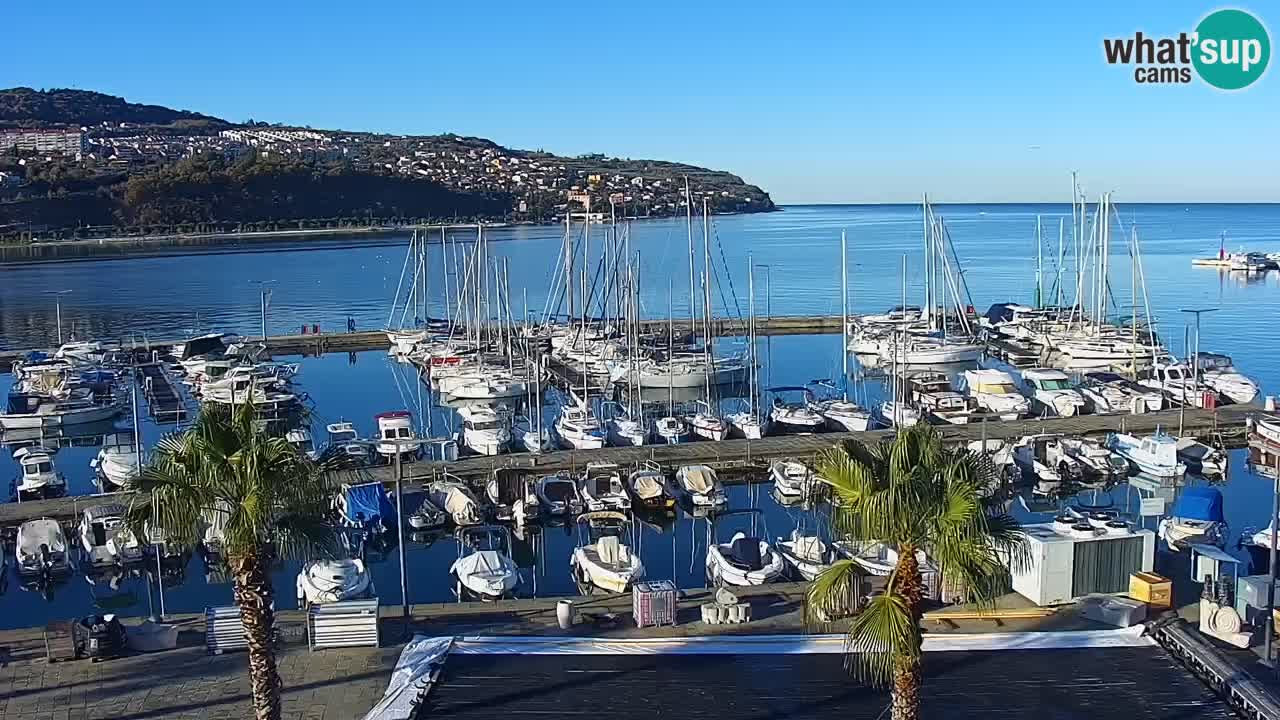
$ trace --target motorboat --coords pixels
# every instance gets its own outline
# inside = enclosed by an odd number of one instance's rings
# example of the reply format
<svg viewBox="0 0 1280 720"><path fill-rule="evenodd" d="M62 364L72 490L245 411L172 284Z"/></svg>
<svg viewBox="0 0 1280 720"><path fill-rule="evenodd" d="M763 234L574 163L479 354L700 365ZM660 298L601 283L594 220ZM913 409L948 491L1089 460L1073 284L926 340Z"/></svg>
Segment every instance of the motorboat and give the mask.
<svg viewBox="0 0 1280 720"><path fill-rule="evenodd" d="M1252 436L1273 447L1280 448L1280 417L1265 415L1257 415L1246 418L1246 424Z"/></svg>
<svg viewBox="0 0 1280 720"><path fill-rule="evenodd" d="M449 520L448 515L438 506L432 500L429 493L424 492L417 509L410 513L407 519L409 526L415 530L432 530L443 528Z"/></svg>
<svg viewBox="0 0 1280 720"><path fill-rule="evenodd" d="M66 481L63 475L55 469L53 451L37 446L20 448L14 452L14 459L19 463L20 473L13 485L13 496L19 501L33 499L60 497L66 494Z"/></svg>
<svg viewBox="0 0 1280 720"><path fill-rule="evenodd" d="M224 558L225 540L225 531L231 512L231 506L225 501L218 501L215 507L202 510L199 525L199 547L202 557L206 565L216 564Z"/></svg>
<svg viewBox="0 0 1280 720"><path fill-rule="evenodd" d="M786 568L783 558L769 543L759 537L750 537L742 532L736 532L728 543L714 543L709 546L706 555L707 578L717 585L742 586L757 586L776 581L781 577Z"/></svg>
<svg viewBox="0 0 1280 720"><path fill-rule="evenodd" d="M885 542L847 541L834 542L836 553L851 560L870 575L882 577L887 576L895 570L900 557L896 548ZM922 570L929 568L927 556L921 549L916 551L917 560Z"/></svg>
<svg viewBox="0 0 1280 720"><path fill-rule="evenodd" d="M730 425L730 435L755 440L764 437L766 430L766 422L755 413L745 410L726 415L724 419Z"/></svg>
<svg viewBox="0 0 1280 720"><path fill-rule="evenodd" d="M72 340L61 345L54 353L54 358L62 358L86 364L95 365L101 363L107 350L100 342L92 341Z"/></svg>
<svg viewBox="0 0 1280 720"><path fill-rule="evenodd" d="M967 424L972 410L969 399L953 390L949 378L945 373L934 371L915 371L907 373L904 379L911 401L922 414L939 422L951 424Z"/></svg>
<svg viewBox="0 0 1280 720"><path fill-rule="evenodd" d="M1157 363L1151 368L1147 377L1139 381L1142 385L1160 392L1170 401L1175 404L1198 408L1214 408L1218 403L1218 392L1207 384L1198 380L1192 367L1184 363Z"/></svg>
<svg viewBox="0 0 1280 720"><path fill-rule="evenodd" d="M1159 431L1154 435L1141 438L1122 433L1112 433L1107 436L1105 446L1123 457L1142 472L1157 477L1180 477L1186 472L1186 465L1177 458L1177 441L1172 437Z"/></svg>
<svg viewBox="0 0 1280 720"><path fill-rule="evenodd" d="M401 355L410 355L420 343L426 342L430 336L430 332L425 329L405 329L403 330L388 330L384 332L392 346L392 352Z"/></svg>
<svg viewBox="0 0 1280 720"><path fill-rule="evenodd" d="M1226 474L1228 463L1227 455L1220 449L1198 441L1193 438L1186 437L1177 439L1177 458L1184 463L1188 469L1202 476L1220 477Z"/></svg>
<svg viewBox="0 0 1280 720"><path fill-rule="evenodd" d="M1083 413L1087 407L1083 396L1065 372L1050 368L1030 368L1022 371L1022 379L1026 383L1030 398L1037 410L1049 415L1061 417L1072 417Z"/></svg>
<svg viewBox="0 0 1280 720"><path fill-rule="evenodd" d="M687 417L688 424L694 435L705 440L716 441L722 441L728 437L730 429L729 423L722 418L704 410Z"/></svg>
<svg viewBox="0 0 1280 720"><path fill-rule="evenodd" d="M632 472L628 477L626 485L634 501L634 506L649 511L669 511L674 509L676 504L676 497L669 487L665 474L656 467L643 467Z"/></svg>
<svg viewBox="0 0 1280 720"><path fill-rule="evenodd" d="M690 500L695 507L715 507L725 505L727 501L727 495L715 471L707 465L683 465L678 468L676 478L681 489L689 496Z"/></svg>
<svg viewBox="0 0 1280 720"><path fill-rule="evenodd" d="M1080 479L1087 477L1109 478L1115 476L1128 476L1130 468L1127 460L1116 453L1109 450L1097 441L1086 438L1064 437L1058 437L1056 444L1049 449L1051 464L1058 467L1060 475L1064 466L1075 466L1070 468L1071 474ZM1056 455L1061 458L1058 462L1054 462Z"/></svg>
<svg viewBox="0 0 1280 720"><path fill-rule="evenodd" d="M412 423L412 414L404 410L379 413L375 417L378 435L375 444L375 450L380 457L389 462L394 461L398 453L403 459L412 460L419 456L424 441L416 435Z"/></svg>
<svg viewBox="0 0 1280 720"><path fill-rule="evenodd" d="M594 511L578 516L579 532L585 534L585 539L575 549L570 560L570 567L576 581L587 592L594 588L613 593L623 593L629 590L633 582L643 579L645 570L639 555L623 542L621 535L627 519L622 513L609 511Z"/></svg>
<svg viewBox="0 0 1280 720"><path fill-rule="evenodd" d="M781 496L791 498L802 498L808 495L816 483L816 477L813 471L801 461L781 459L773 462L770 467L770 473L777 491Z"/></svg>
<svg viewBox="0 0 1280 720"><path fill-rule="evenodd" d="M536 427L532 419L527 415L518 415L513 418L511 428L511 434L516 447L526 452L536 453L552 451L556 448L550 432L546 427Z"/></svg>
<svg viewBox="0 0 1280 720"><path fill-rule="evenodd" d="M1011 375L1004 371L992 369L965 370L960 377L963 387L979 408L997 416L1002 420L1011 421L1027 415L1030 411L1030 401L1018 391Z"/></svg>
<svg viewBox="0 0 1280 720"><path fill-rule="evenodd" d="M16 571L22 576L34 576L63 574L72 571L72 563L65 534L58 521L48 518L41 518L22 523L17 530L15 546Z"/></svg>
<svg viewBox="0 0 1280 720"><path fill-rule="evenodd" d="M90 464L100 479L103 489L126 489L138 476L140 469L140 461L136 446L132 440L132 436L129 436L117 444L104 444Z"/></svg>
<svg viewBox="0 0 1280 720"><path fill-rule="evenodd" d="M1164 396L1159 392L1113 372L1103 371L1085 373L1084 379L1078 389L1087 401L1093 412L1101 414L1118 413L1139 413L1160 411L1164 406Z"/></svg>
<svg viewBox="0 0 1280 720"><path fill-rule="evenodd" d="M994 495L1004 489L1006 484L1013 485L1022 479L1022 469L1015 460L1013 443L1000 439L972 440L965 447L973 456L990 463L994 473L988 487L984 489L984 496Z"/></svg>
<svg viewBox="0 0 1280 720"><path fill-rule="evenodd" d="M768 389L773 396L769 419L771 427L779 432L813 433L823 429L827 421L825 417L812 407L811 402L812 395L807 388L787 386Z"/></svg>
<svg viewBox="0 0 1280 720"><path fill-rule="evenodd" d="M1013 444L1013 459L1024 478L1030 478L1035 484L1036 491L1040 494L1051 494L1060 487L1063 479L1049 456L1050 445L1056 445L1059 438L1053 435L1033 435L1022 438Z"/></svg>
<svg viewBox="0 0 1280 720"><path fill-rule="evenodd" d="M563 449L580 450L600 449L605 446L606 434L595 414L585 404L565 405L555 423L555 430Z"/></svg>
<svg viewBox="0 0 1280 720"><path fill-rule="evenodd" d="M460 598L471 596L487 601L496 600L510 595L519 583L519 570L511 556L512 540L507 528L495 525L481 525L460 528L457 535L459 554L449 571L456 581L456 592Z"/></svg>
<svg viewBox="0 0 1280 720"><path fill-rule="evenodd" d="M583 505L577 482L565 475L549 475L538 480L535 487L535 492L539 505L543 512L550 516L576 515L582 511Z"/></svg>
<svg viewBox="0 0 1280 720"><path fill-rule="evenodd" d="M870 429L872 424L871 413L854 402L840 399L815 400L809 403L809 408L822 416L828 429L843 432L862 432Z"/></svg>
<svg viewBox="0 0 1280 720"><path fill-rule="evenodd" d="M90 569L121 565L144 560L144 547L125 522L126 508L121 504L105 504L87 508L82 512L78 530L81 547L81 556L85 566Z"/></svg>
<svg viewBox="0 0 1280 720"><path fill-rule="evenodd" d="M1255 401L1260 391L1256 382L1239 372L1229 356L1216 353L1201 352L1197 355L1200 371L1200 376L1205 384L1234 403L1245 404Z"/></svg>
<svg viewBox="0 0 1280 720"><path fill-rule="evenodd" d="M886 400L878 406L878 419L884 426L892 428L909 428L921 422L922 418L919 411L904 401Z"/></svg>
<svg viewBox="0 0 1280 720"><path fill-rule="evenodd" d="M645 445L647 438L647 434L643 422L624 414L612 417L607 422L607 439L610 444L619 447L629 447Z"/></svg>
<svg viewBox="0 0 1280 720"><path fill-rule="evenodd" d="M306 563L298 574L296 580L297 597L300 607L305 608L316 605L347 601L367 597L373 593L372 576L362 559L345 558L332 560L317 560Z"/></svg>
<svg viewBox="0 0 1280 720"><path fill-rule="evenodd" d="M328 437L328 447L327 452L335 454L346 464L357 467L367 464L370 458L370 443L361 439L357 430L351 422L341 421L326 425L326 430Z"/></svg>
<svg viewBox="0 0 1280 720"><path fill-rule="evenodd" d="M92 390L82 387L71 391L65 398L41 394L10 392L6 412L0 414L0 430L44 429L101 422L115 417L123 412L124 406L121 401L99 402L93 395Z"/></svg>
<svg viewBox="0 0 1280 720"><path fill-rule="evenodd" d="M631 505L618 464L603 462L588 462L580 483L580 494L587 510L594 512L611 510L616 511L630 510Z"/></svg>
<svg viewBox="0 0 1280 720"><path fill-rule="evenodd" d="M1158 534L1165 542L1169 549L1176 552L1193 544L1208 544L1222 547L1226 528L1221 491L1214 487L1185 487L1176 499L1168 516L1162 519L1158 526Z"/></svg>
<svg viewBox="0 0 1280 720"><path fill-rule="evenodd" d="M514 520L518 524L522 525L527 521L537 517L540 511L538 499L532 483L526 480L522 471L515 468L498 468L493 471L485 487L485 494L493 510L495 519L502 521Z"/></svg>
<svg viewBox="0 0 1280 720"><path fill-rule="evenodd" d="M803 534L799 529L794 529L789 539L780 538L774 543L774 547L794 575L805 581L812 581L832 566L838 557L834 549L819 536Z"/></svg>
<svg viewBox="0 0 1280 720"><path fill-rule="evenodd" d="M342 526L373 535L378 535L386 531L394 529L397 521L396 512L381 482L374 481L356 484L343 484L333 500L333 508Z"/></svg>
<svg viewBox="0 0 1280 720"><path fill-rule="evenodd" d="M658 444L677 444L686 442L690 439L691 435L688 425L682 418L672 415L654 418L653 423L653 430L654 442Z"/></svg>
<svg viewBox="0 0 1280 720"><path fill-rule="evenodd" d="M470 489L457 478L432 481L426 486L427 496L433 504L444 510L452 523L460 527L480 524L485 518L480 504Z"/></svg>
<svg viewBox="0 0 1280 720"><path fill-rule="evenodd" d="M512 441L512 433L505 416L491 407L474 407L466 406L456 410L462 422L460 433L461 444L477 454L488 456L498 455L506 451Z"/></svg>
<svg viewBox="0 0 1280 720"><path fill-rule="evenodd" d="M314 444L314 439L309 429L304 427L300 428L293 428L286 431L285 440L301 454L314 462L319 459L320 455Z"/></svg>

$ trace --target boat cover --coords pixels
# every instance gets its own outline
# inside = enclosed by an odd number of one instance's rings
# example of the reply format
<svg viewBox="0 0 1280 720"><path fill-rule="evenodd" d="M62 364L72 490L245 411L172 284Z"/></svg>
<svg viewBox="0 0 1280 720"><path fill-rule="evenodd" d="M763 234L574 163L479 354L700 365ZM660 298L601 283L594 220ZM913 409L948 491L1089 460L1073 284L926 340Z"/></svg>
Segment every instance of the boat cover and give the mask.
<svg viewBox="0 0 1280 720"><path fill-rule="evenodd" d="M468 508L474 505L474 502L468 493L461 488L456 486L448 486L444 488L444 509L450 516L455 517L463 516L469 513Z"/></svg>
<svg viewBox="0 0 1280 720"><path fill-rule="evenodd" d="M709 469L703 466L686 467L683 475L688 490L697 493L709 493L713 491L715 483L714 478Z"/></svg>
<svg viewBox="0 0 1280 720"><path fill-rule="evenodd" d="M382 484L377 482L345 487L344 493L346 497L345 518L349 522L360 525L386 521L394 518L394 511L386 497Z"/></svg>
<svg viewBox="0 0 1280 720"><path fill-rule="evenodd" d="M735 536L732 540L726 554L728 559L735 565L751 571L760 570L763 566L760 548L761 540L743 536Z"/></svg>
<svg viewBox="0 0 1280 720"><path fill-rule="evenodd" d="M1174 517L1215 522L1224 522L1222 494L1218 489L1213 487L1190 487L1185 489L1177 499L1170 514Z"/></svg>
<svg viewBox="0 0 1280 720"><path fill-rule="evenodd" d="M417 634L403 649L382 699L364 716L364 720L407 720L418 713L420 701L430 687L437 672L442 666L453 642L453 637L432 638Z"/></svg>
<svg viewBox="0 0 1280 720"><path fill-rule="evenodd" d="M663 493L663 486L661 476L655 473L646 473L637 474L633 479L633 488L638 496L646 500L661 497Z"/></svg>
<svg viewBox="0 0 1280 720"><path fill-rule="evenodd" d="M52 552L66 552L66 537L57 521L45 518L24 522L18 530L17 545L16 551L18 555L39 556L41 545L47 545Z"/></svg>

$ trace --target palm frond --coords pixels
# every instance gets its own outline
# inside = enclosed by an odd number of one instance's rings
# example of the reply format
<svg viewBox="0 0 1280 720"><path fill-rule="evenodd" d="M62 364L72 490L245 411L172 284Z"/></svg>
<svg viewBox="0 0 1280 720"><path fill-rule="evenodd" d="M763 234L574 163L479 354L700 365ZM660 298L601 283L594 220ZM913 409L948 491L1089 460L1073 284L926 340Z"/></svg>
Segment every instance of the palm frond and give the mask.
<svg viewBox="0 0 1280 720"><path fill-rule="evenodd" d="M804 608L804 622L810 627L819 627L830 619L852 614L856 609L859 594L858 590L859 568L852 560L841 560L834 563L817 577L806 590L806 600Z"/></svg>
<svg viewBox="0 0 1280 720"><path fill-rule="evenodd" d="M904 599L898 595L882 594L872 598L864 609L854 618L847 632L846 645L848 664L857 677L873 685L881 686L891 682L895 661L900 658L912 658L920 656L921 632Z"/></svg>

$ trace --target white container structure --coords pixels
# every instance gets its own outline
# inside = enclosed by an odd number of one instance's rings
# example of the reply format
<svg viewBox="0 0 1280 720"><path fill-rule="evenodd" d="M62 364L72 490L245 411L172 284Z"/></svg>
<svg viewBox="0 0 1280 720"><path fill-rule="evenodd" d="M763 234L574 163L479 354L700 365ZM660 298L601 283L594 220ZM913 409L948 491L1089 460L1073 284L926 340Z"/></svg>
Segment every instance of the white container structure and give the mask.
<svg viewBox="0 0 1280 720"><path fill-rule="evenodd" d="M1039 524L1025 525L1030 562L1012 574L1012 588L1039 606L1064 605L1091 593L1119 593L1128 591L1130 575L1135 572L1153 570L1157 536L1149 530L1127 530L1114 533L1081 521L1079 531L1068 528L1059 529L1053 524Z"/></svg>

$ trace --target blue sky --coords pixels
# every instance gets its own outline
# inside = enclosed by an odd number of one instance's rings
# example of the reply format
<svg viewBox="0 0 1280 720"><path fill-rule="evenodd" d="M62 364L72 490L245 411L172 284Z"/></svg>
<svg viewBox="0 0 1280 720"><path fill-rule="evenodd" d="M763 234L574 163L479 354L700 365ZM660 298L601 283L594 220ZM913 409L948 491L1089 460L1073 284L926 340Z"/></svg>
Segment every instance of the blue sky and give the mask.
<svg viewBox="0 0 1280 720"><path fill-rule="evenodd" d="M1201 84L1139 87L1128 69L1103 63L1101 38L1190 31L1213 3L1128 1L923 3L807 2L666 2L625 3L389 1L365 3L225 0L214 4L145 0L108 4L67 0L55 3L12 2L5 12L6 40L0 68L0 86L79 87L226 117L398 133L452 132L482 136L512 147L680 160L734 171L784 203L915 201L924 190L942 202L1067 200L1070 170L1078 170L1087 191L1114 190L1121 201L1280 201L1280 84L1274 68L1248 90L1228 95ZM1280 14L1259 3L1255 9L1276 40Z"/></svg>

